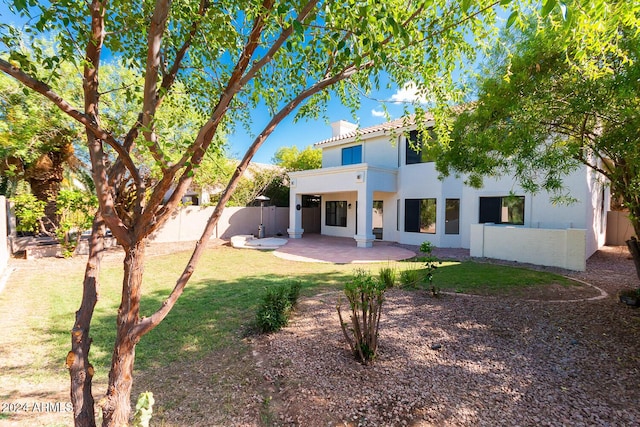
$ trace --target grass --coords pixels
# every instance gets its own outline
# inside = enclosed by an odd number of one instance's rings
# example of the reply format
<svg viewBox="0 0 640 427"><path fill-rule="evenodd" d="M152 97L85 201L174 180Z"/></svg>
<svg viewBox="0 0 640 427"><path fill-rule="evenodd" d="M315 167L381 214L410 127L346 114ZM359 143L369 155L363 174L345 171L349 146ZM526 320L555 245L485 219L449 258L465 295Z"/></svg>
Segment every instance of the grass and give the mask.
<svg viewBox="0 0 640 427"><path fill-rule="evenodd" d="M558 284L564 286L574 286L578 283L553 273L538 271L522 268L497 265L493 264L479 263L471 261L463 262L444 262L439 266L434 275L434 282L444 290L462 293L469 293L485 295L498 295L502 293L517 293L531 287L552 284Z"/></svg>
<svg viewBox="0 0 640 427"><path fill-rule="evenodd" d="M217 349L245 345L240 339L254 320L256 309L267 288L295 281L302 283L302 296L341 288L354 269L351 265L296 263L280 259L268 252L241 250L222 247L207 251L183 294L170 314L158 327L142 338L136 350L136 371L165 366L177 360L197 360ZM0 370L6 375L35 382L56 379L68 381L64 360L69 349L69 334L81 296L81 284L84 265L79 261L59 260L60 268L44 271L16 271L0 297L0 313L12 313L0 321L5 333L0 336ZM495 265L465 262L461 263L444 263L437 271L434 277L440 287L461 292L499 292L515 287L535 286L550 283L569 283L564 278L548 273ZM91 359L97 370L96 382L106 381L115 333L115 315L119 304L122 268L121 262L111 261L104 263L101 273L100 298L94 314L92 326L93 341ZM164 256L147 257L143 286L142 315L150 315L169 294L190 253L177 253ZM398 268L421 267L419 263L400 263ZM374 272L388 263L368 265Z"/></svg>

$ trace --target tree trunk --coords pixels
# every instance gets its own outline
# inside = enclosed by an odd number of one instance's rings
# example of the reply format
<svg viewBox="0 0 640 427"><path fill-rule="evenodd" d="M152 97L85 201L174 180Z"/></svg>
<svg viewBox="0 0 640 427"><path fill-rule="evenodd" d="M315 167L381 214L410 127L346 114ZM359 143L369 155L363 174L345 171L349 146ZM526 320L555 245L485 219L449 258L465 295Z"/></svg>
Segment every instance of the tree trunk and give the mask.
<svg viewBox="0 0 640 427"><path fill-rule="evenodd" d="M133 372L135 356L135 347L141 337L133 331L139 320L140 293L143 274L145 247L145 239L128 248L125 248L126 254L124 262L124 274L122 296L117 318L117 335L112 358L108 387L106 396L100 403L103 413L103 427L118 427L127 426L131 413L131 392L133 380Z"/></svg>
<svg viewBox="0 0 640 427"><path fill-rule="evenodd" d="M85 271L83 286L83 295L81 305L76 314L76 320L71 333L71 349L67 357L67 366L70 372L71 384L71 401L73 406L75 427L95 427L94 399L92 393L92 378L95 371L89 361L89 352L92 340L90 336L90 324L98 297L99 283L99 272L104 246L104 224L99 214L95 216L89 242L89 254Z"/></svg>

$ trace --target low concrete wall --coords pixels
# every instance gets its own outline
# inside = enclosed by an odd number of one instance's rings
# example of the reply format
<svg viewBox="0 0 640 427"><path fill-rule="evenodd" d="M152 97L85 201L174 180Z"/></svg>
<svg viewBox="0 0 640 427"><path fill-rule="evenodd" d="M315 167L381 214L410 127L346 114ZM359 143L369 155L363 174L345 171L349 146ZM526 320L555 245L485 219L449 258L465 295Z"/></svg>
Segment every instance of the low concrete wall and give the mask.
<svg viewBox="0 0 640 427"><path fill-rule="evenodd" d="M7 224L8 220L7 211L7 202L5 196L0 196L0 263L0 277L3 274L7 266L10 253L9 247L8 234Z"/></svg>
<svg viewBox="0 0 640 427"><path fill-rule="evenodd" d="M626 241L630 239L635 233L628 216L628 212L612 211L607 212L607 221L606 240L604 244L614 246L626 246Z"/></svg>
<svg viewBox="0 0 640 427"><path fill-rule="evenodd" d="M537 265L559 267L571 270L582 271L586 270L586 229L539 229L499 226L484 224L471 224L470 255L474 257L483 257L534 264Z"/></svg>
<svg viewBox="0 0 640 427"><path fill-rule="evenodd" d="M194 241L200 238L207 221L213 212L215 207L188 206L179 209L174 216L167 221L158 231L151 236L151 241L160 243L188 241ZM233 235L243 235L252 234L257 236L260 223L261 207L231 207L225 209L214 231L212 238L230 239ZM269 206L263 208L263 222L266 236L274 236L280 234L286 236L289 223L289 208Z"/></svg>

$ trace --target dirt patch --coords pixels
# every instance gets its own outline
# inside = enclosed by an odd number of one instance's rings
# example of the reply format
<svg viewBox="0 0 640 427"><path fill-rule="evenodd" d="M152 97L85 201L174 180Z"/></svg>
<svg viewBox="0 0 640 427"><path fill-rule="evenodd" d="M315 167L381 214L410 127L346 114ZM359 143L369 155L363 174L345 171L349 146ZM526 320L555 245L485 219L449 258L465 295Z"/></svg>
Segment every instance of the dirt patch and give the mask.
<svg viewBox="0 0 640 427"><path fill-rule="evenodd" d="M549 303L450 295L435 300L423 292L389 291L380 330L379 358L370 366L363 366L353 359L342 336L335 311L335 295L304 301L293 324L280 333L256 339L253 347L263 360L265 377L276 390L273 400L278 402L277 420L287 425L315 426L326 425L456 425L630 425L640 420L640 411L635 403L640 397L634 378L638 375L640 319L633 311L608 302Z"/></svg>

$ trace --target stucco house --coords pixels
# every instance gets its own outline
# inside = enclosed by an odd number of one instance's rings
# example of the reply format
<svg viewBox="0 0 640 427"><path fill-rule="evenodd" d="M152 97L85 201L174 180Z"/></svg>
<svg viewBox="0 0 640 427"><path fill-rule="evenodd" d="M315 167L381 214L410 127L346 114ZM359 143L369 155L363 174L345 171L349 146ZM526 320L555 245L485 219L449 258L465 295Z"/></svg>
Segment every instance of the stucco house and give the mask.
<svg viewBox="0 0 640 427"><path fill-rule="evenodd" d="M609 196L608 187L585 166L564 179L576 203L567 205L553 204L548 193L529 194L521 189L512 177L485 180L483 188L477 189L464 185L462 178L452 176L440 181L433 160L413 150L410 141L419 137L414 125L402 119L360 129L352 123L341 121L332 124L332 137L314 144L322 150L322 169L290 173L290 216L288 233L291 238L304 238L304 197L320 198L319 230L321 234L354 238L358 247L371 247L375 239L417 245L428 240L438 247L469 248L472 256L482 256L583 270L586 259L604 244Z"/></svg>

